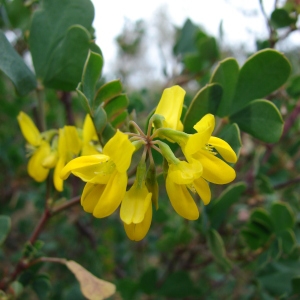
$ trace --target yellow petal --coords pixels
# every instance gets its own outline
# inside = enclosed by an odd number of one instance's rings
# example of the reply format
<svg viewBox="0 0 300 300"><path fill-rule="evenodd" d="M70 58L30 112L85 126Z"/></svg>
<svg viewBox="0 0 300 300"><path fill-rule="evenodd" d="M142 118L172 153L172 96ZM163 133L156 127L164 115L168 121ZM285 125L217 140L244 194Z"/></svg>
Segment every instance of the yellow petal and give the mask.
<svg viewBox="0 0 300 300"><path fill-rule="evenodd" d="M89 114L87 114L84 121L83 130L83 141L84 143L88 143L90 141L96 136L97 136L94 124Z"/></svg>
<svg viewBox="0 0 300 300"><path fill-rule="evenodd" d="M41 135L39 131L29 116L23 112L20 112L17 118L18 121L23 135L28 143L34 146L39 146L42 140Z"/></svg>
<svg viewBox="0 0 300 300"><path fill-rule="evenodd" d="M144 218L142 222L137 224L132 223L128 225L129 224L124 223L124 228L128 238L134 241L139 241L143 239L146 235L149 230L151 224L152 218L152 206L151 204L149 205Z"/></svg>
<svg viewBox="0 0 300 300"><path fill-rule="evenodd" d="M215 137L212 136L207 143L213 146L226 161L230 163L234 163L237 161L237 157L236 154L231 147L227 142L219 138Z"/></svg>
<svg viewBox="0 0 300 300"><path fill-rule="evenodd" d="M154 114L158 114L164 116L165 120L164 121L164 127L171 128L177 130L183 129L183 125L180 121L184 99L185 94L186 92L179 86L177 85L170 88L164 90L161 98Z"/></svg>
<svg viewBox="0 0 300 300"><path fill-rule="evenodd" d="M203 133L208 132L209 134L210 137L214 129L215 125L215 119L213 115L211 114L206 114L199 122L194 125L194 129L199 133Z"/></svg>
<svg viewBox="0 0 300 300"><path fill-rule="evenodd" d="M30 159L27 167L28 173L32 178L38 182L42 182L43 181L47 178L49 171L49 169L43 167L43 162L48 155L49 155L51 151L50 146L47 142L42 141L42 143L40 147L36 150Z"/></svg>
<svg viewBox="0 0 300 300"><path fill-rule="evenodd" d="M199 160L203 167L203 170L202 177L208 181L217 184L226 184L234 180L236 176L235 170L230 166L222 160L207 151L202 150L202 151L197 152L194 156L195 159Z"/></svg>
<svg viewBox="0 0 300 300"><path fill-rule="evenodd" d="M63 181L60 176L61 171L63 168L65 164L65 161L63 157L60 157L55 167L53 176L54 186L57 191L63 191Z"/></svg>
<svg viewBox="0 0 300 300"><path fill-rule="evenodd" d="M83 207L84 211L91 213L93 212L96 205L100 199L106 186L107 185L103 185L88 183L86 183L81 198L81 204Z"/></svg>
<svg viewBox="0 0 300 300"><path fill-rule="evenodd" d="M92 143L93 142L88 142L90 143L83 144L81 152L81 156L92 155L96 155L100 153L100 151L98 151Z"/></svg>
<svg viewBox="0 0 300 300"><path fill-rule="evenodd" d="M68 156L73 155L77 155L80 151L81 147L81 143L76 127L72 126L64 126L64 128L63 129L59 129L58 150L59 156L64 156L66 160Z"/></svg>
<svg viewBox="0 0 300 300"><path fill-rule="evenodd" d="M93 212L93 215L97 218L103 218L112 214L117 208L120 204L125 195L127 183L127 173L120 173L116 171L110 178Z"/></svg>
<svg viewBox="0 0 300 300"><path fill-rule="evenodd" d="M117 169L120 173L126 172L130 166L132 155L135 150L135 149L134 145L130 142L127 135L118 130L114 136L109 140L105 146L104 145L103 152L104 154L109 156L115 164Z"/></svg>
<svg viewBox="0 0 300 300"><path fill-rule="evenodd" d="M123 222L127 224L133 223L137 224L142 222L144 218L149 205L150 205L151 199L152 194L148 192L148 190L144 182L141 188L137 188L136 184L133 185L128 192L127 191L124 198L122 201L120 212L120 216Z"/></svg>
<svg viewBox="0 0 300 300"><path fill-rule="evenodd" d="M189 156L195 153L203 148L208 142L211 136L211 128L207 128L207 130L191 135L189 137L186 144L183 148L183 151L186 156Z"/></svg>
<svg viewBox="0 0 300 300"><path fill-rule="evenodd" d="M62 170L61 174L61 178L65 180L69 176L71 172L75 172L77 170L81 170L77 172L82 174L84 174L82 176L86 175L88 178L93 177L96 175L94 174L90 175L90 171L89 167L91 166L95 166L100 165L101 162L105 162L109 160L109 158L107 155L100 154L96 155L84 156L78 157L70 161ZM75 175L77 176L81 178L79 175Z"/></svg>
<svg viewBox="0 0 300 300"><path fill-rule="evenodd" d="M199 211L197 205L196 205L194 200L188 191L185 185L179 185L175 183L167 176L166 181L166 188L168 196L175 211L181 216L185 218L190 220L194 220L198 219L199 215Z"/></svg>
<svg viewBox="0 0 300 300"><path fill-rule="evenodd" d="M49 169L54 168L57 163L58 160L58 156L57 151L51 151L49 155L43 160L42 164L44 168L48 168Z"/></svg>
<svg viewBox="0 0 300 300"><path fill-rule="evenodd" d="M202 173L202 165L196 160L192 159L190 164L189 162L181 161L177 164L170 164L169 167L168 172L168 176L174 183L179 184L191 184L194 180L195 179L200 177Z"/></svg>
<svg viewBox="0 0 300 300"><path fill-rule="evenodd" d="M202 200L204 204L205 205L209 204L209 203L211 199L211 193L209 185L204 179L200 177L194 181L193 185L195 188L198 194Z"/></svg>

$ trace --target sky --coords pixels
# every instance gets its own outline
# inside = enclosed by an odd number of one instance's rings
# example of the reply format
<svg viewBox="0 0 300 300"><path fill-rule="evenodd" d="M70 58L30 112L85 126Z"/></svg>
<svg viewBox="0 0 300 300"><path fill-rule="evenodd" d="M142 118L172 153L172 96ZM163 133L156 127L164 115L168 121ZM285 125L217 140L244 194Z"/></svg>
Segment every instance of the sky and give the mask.
<svg viewBox="0 0 300 300"><path fill-rule="evenodd" d="M189 18L196 24L201 25L209 34L218 37L220 22L223 22L224 42L228 45L242 45L251 51L255 51L255 38L266 38L268 33L266 23L259 6L259 0L158 0L145 1L137 0L130 0L124 1L112 0L108 1L92 0L95 7L95 13L94 26L96 30L96 43L101 47L105 60L104 73L109 71L116 56L117 50L115 38L121 31L126 19L133 21L140 19L144 19L150 27L155 19L155 15L161 10L165 11L168 17L168 21L173 24L181 27L186 19ZM263 0L265 9L268 14L272 12L274 5L274 0Z"/></svg>

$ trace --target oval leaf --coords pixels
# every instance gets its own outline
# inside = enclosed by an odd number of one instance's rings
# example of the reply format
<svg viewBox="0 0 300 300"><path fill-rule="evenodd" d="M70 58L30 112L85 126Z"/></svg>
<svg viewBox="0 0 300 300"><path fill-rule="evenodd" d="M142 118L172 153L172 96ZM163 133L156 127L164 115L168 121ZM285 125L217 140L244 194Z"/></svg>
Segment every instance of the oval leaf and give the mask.
<svg viewBox="0 0 300 300"><path fill-rule="evenodd" d="M291 67L289 62L285 56L276 50L266 49L258 52L251 56L244 64L240 71L235 94L232 104L231 109L232 112L236 112L247 105L251 100L263 98L282 86L288 78L291 71Z"/></svg>
<svg viewBox="0 0 300 300"><path fill-rule="evenodd" d="M275 105L269 101L265 100L255 100L248 104L246 107L230 117L230 121L239 124L240 129L265 142L269 143L273 143L278 142L280 138L283 130L283 121L279 111Z"/></svg>
<svg viewBox="0 0 300 300"><path fill-rule="evenodd" d="M223 89L223 92L220 104L218 108L217 115L223 117L229 115L233 97L235 92L237 82L239 73L239 66L235 58L227 58L220 62L214 71L211 78L210 83L217 83L221 85Z"/></svg>
<svg viewBox="0 0 300 300"><path fill-rule="evenodd" d="M279 232L284 230L293 228L295 220L294 219L294 215L290 207L287 203L279 202L278 203L274 203L271 208L271 217L276 232Z"/></svg>
<svg viewBox="0 0 300 300"><path fill-rule="evenodd" d="M96 277L80 265L74 261L70 260L66 262L66 265L69 269L75 276L79 282L82 293L87 299L94 300L100 300L105 299L113 295L116 289L115 285L109 282L100 279Z"/></svg>

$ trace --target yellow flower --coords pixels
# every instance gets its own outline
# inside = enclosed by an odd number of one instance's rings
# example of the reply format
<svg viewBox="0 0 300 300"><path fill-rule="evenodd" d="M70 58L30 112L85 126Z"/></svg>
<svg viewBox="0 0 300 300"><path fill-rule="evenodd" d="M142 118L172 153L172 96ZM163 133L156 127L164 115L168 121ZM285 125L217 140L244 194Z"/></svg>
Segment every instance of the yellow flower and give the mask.
<svg viewBox="0 0 300 300"><path fill-rule="evenodd" d="M87 183L85 186L81 199L81 203L85 211L92 213L95 217L100 218L106 217L114 212L120 204L125 195L127 183L127 170L130 165L132 155L135 150L135 148L129 140L127 135L119 131L107 142L103 149L103 154L83 156L74 159L67 164L61 171L61 178L65 179L72 173Z"/></svg>
<svg viewBox="0 0 300 300"><path fill-rule="evenodd" d="M87 114L85 118L82 133L82 139L83 141L81 153L82 156L87 155L99 154L100 151L97 150L97 145L99 149L99 142L95 128L92 120L89 114Z"/></svg>
<svg viewBox="0 0 300 300"><path fill-rule="evenodd" d="M184 98L186 92L179 86L176 85L170 88L164 89L162 96L158 105L154 113L155 114L164 116L163 127L183 131L183 125L180 119L182 111Z"/></svg>
<svg viewBox="0 0 300 300"><path fill-rule="evenodd" d="M128 192L126 192L125 196L122 202L120 212L120 216L123 222L126 233L128 237L132 240L139 241L143 239L146 235L150 227L152 218L152 206L151 201L152 193L149 193L144 180L140 185L137 180L135 182Z"/></svg>
<svg viewBox="0 0 300 300"><path fill-rule="evenodd" d="M176 164L171 163L169 166L168 173L166 179L166 188L168 196L175 211L180 215L185 218L191 220L196 220L199 216L199 210L193 198L189 192L188 189L193 192L197 192L204 202L208 201L207 200L207 187L201 178L202 172L202 166L197 160L192 160L191 163L186 162L182 161Z"/></svg>
<svg viewBox="0 0 300 300"><path fill-rule="evenodd" d="M78 135L77 130L74 126L64 126L64 128L60 129L59 128L58 147L57 152L58 158L57 162L55 166L54 173L53 177L54 185L57 191L63 191L63 181L60 176L61 171L66 164L68 162L75 156L77 156L80 151L81 147L81 142Z"/></svg>
<svg viewBox="0 0 300 300"><path fill-rule="evenodd" d="M43 161L50 155L51 149L48 141L44 140L42 135L29 116L23 112L20 112L17 118L23 135L30 146L29 147L31 156L28 163L27 168L28 173L32 178L38 182L44 181L48 177L49 170L43 166Z"/></svg>
<svg viewBox="0 0 300 300"><path fill-rule="evenodd" d="M181 145L183 151L188 161L191 159L196 159L202 164L203 168L202 177L208 181L217 184L226 184L234 180L236 176L235 170L221 159L216 156L214 149L223 157L223 159L230 163L234 163L237 161L237 157L235 153L228 143L221 139L213 136L211 136L215 126L215 120L213 115L207 114L193 127L197 132L196 134L190 135L186 143Z"/></svg>

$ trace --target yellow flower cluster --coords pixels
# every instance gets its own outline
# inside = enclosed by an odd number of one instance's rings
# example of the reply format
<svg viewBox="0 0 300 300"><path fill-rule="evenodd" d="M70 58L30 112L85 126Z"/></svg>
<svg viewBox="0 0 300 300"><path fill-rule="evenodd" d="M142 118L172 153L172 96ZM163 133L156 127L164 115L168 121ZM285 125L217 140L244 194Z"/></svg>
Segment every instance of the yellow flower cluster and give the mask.
<svg viewBox="0 0 300 300"><path fill-rule="evenodd" d="M89 115L87 115L84 122L83 129L76 128L75 126L65 126L58 130L53 129L41 133L28 115L24 112L20 112L17 118L22 132L27 142L28 157L29 155L30 157L27 168L28 173L32 178L38 182L44 182L48 176L50 169L54 168L53 182L57 191L63 191L63 181L60 176L61 171L66 164L75 157L79 155L90 155L99 153L99 141L92 120Z"/></svg>
<svg viewBox="0 0 300 300"><path fill-rule="evenodd" d="M214 115L206 114L194 127L196 134L188 134L183 132L183 125L180 120L185 92L180 86L174 86L165 90L154 114L150 120L146 135L133 121L138 133L123 133L119 131L106 143L101 154L78 157L68 163L61 171L61 178L65 179L72 173L86 182L81 199L81 203L85 211L91 213L99 219L110 215L121 205L120 214L127 236L132 240L138 241L144 238L150 228L152 217L152 202L158 208L158 186L156 181L155 166L152 156L152 150L156 150L162 154L168 165L166 172L166 190L173 207L178 214L187 219L194 220L199 217L199 210L191 194L197 193L206 205L210 202L211 196L209 182L217 184L226 184L235 179L235 170L224 161L235 163L237 159L236 155L227 142L212 135L215 125ZM128 181L127 172L130 166L133 153L144 146L142 157L137 169L135 180L130 189L126 192ZM163 139L173 142L178 143L186 160L181 160L176 157L168 145ZM224 160L217 157L217 152Z"/></svg>
<svg viewBox="0 0 300 300"><path fill-rule="evenodd" d="M127 236L132 240L138 241L144 238L150 228L152 217L152 202L158 209L158 185L156 179L156 168L152 155L153 150L158 151L164 158L166 162L164 170L166 189L168 196L175 211L181 216L189 220L196 220L199 216L199 209L191 194L197 193L205 205L210 202L211 196L209 182L217 184L225 184L234 180L236 175L234 169L224 161L235 163L237 159L236 154L227 142L212 135L215 125L215 117L210 114L205 115L194 127L196 133L190 134L183 132L183 125L180 120L182 111L185 92L180 86L174 86L164 91L156 110L150 120L146 134L133 122L137 132L122 133L119 129L114 136L108 141L101 152L96 148L99 143L92 119L87 114L82 130L72 126L66 126L58 130L51 130L41 133L27 115L22 112L17 116L23 134L28 143L31 158L28 163L28 174L40 183L48 177L49 169L54 168L54 187L59 191L63 191L63 182L71 173L86 182L81 198L81 204L86 212L91 213L97 218L103 218L112 214L120 206L120 217L123 223ZM134 183L127 191L128 179L127 171L130 167L133 153L142 147L144 151L138 165ZM163 140L180 145L184 160L177 158L167 143ZM218 153L223 159L218 158Z"/></svg>

